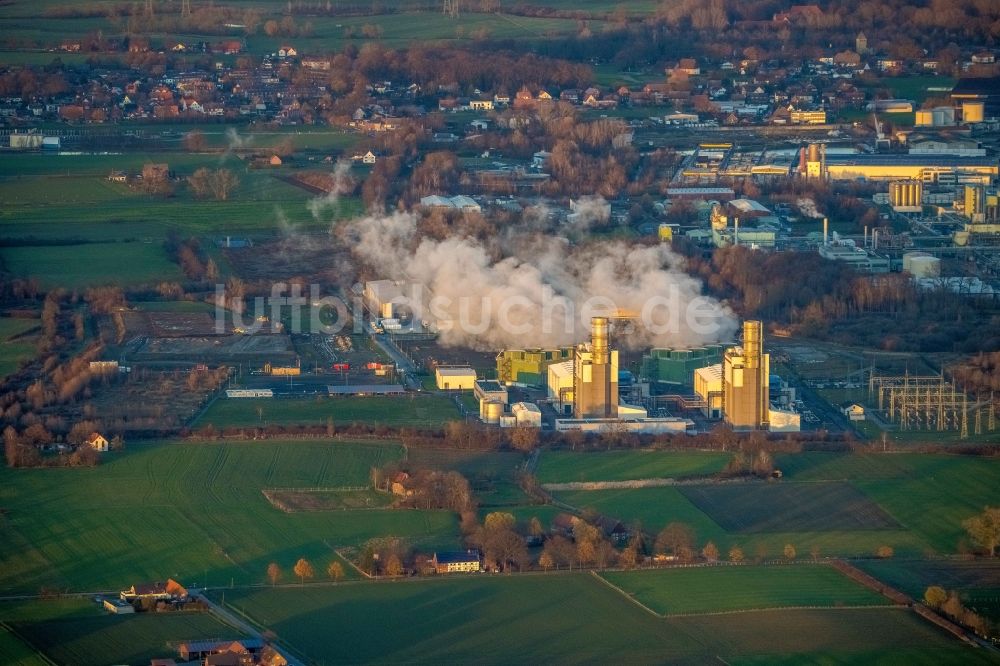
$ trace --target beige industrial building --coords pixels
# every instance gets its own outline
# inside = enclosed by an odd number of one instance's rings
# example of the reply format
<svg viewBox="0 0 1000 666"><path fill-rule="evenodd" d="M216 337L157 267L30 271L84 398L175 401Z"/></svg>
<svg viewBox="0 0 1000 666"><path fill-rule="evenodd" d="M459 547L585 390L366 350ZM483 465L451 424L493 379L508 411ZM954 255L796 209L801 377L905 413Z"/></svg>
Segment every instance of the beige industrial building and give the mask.
<svg viewBox="0 0 1000 666"><path fill-rule="evenodd" d="M571 407L573 403L574 375L574 360L549 364L547 371L547 396L560 414L564 413L567 407Z"/></svg>
<svg viewBox="0 0 1000 666"><path fill-rule="evenodd" d="M541 411L535 403L519 402L511 405L511 414L515 417L517 426L522 427L541 427Z"/></svg>
<svg viewBox="0 0 1000 666"><path fill-rule="evenodd" d="M473 368L465 366L438 366L435 370L436 385L439 390L473 390L476 380L476 373Z"/></svg>
<svg viewBox="0 0 1000 666"><path fill-rule="evenodd" d="M716 419L721 418L723 410L723 373L721 364L716 364L695 370L693 378L694 390L704 403L702 411L706 417Z"/></svg>
<svg viewBox="0 0 1000 666"><path fill-rule="evenodd" d="M743 343L741 347L733 347L726 350L723 360L723 415L726 423L735 429L746 429L755 430L768 428L769 390L769 354L763 354L762 322L755 320L747 320L743 327Z"/></svg>
<svg viewBox="0 0 1000 666"><path fill-rule="evenodd" d="M793 124L826 124L827 120L827 115L826 111L822 109L816 110L802 110L790 109L790 122Z"/></svg>
<svg viewBox="0 0 1000 666"><path fill-rule="evenodd" d="M397 303L403 298L403 288L401 283L389 280L367 281L364 286L363 295L365 303L374 316L385 319L391 319L397 317Z"/></svg>
<svg viewBox="0 0 1000 666"><path fill-rule="evenodd" d="M914 278L931 278L940 276L940 259L928 253L919 251L903 253L903 271L910 273Z"/></svg>
<svg viewBox="0 0 1000 666"><path fill-rule="evenodd" d="M605 317L593 317L591 321L592 327L591 343L577 346L574 359L574 418L581 419L617 418L619 398L618 391L618 351L609 349L609 319Z"/></svg>

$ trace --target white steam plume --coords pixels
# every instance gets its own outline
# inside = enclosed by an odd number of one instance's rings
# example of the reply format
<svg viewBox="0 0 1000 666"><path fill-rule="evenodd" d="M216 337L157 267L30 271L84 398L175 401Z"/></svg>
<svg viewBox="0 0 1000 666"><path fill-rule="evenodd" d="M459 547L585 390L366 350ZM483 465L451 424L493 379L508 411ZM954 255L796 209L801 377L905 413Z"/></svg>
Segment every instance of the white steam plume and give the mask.
<svg viewBox="0 0 1000 666"><path fill-rule="evenodd" d="M253 142L253 136L242 137L233 127L228 127L225 133L228 149L228 151L240 150L249 148Z"/></svg>
<svg viewBox="0 0 1000 666"><path fill-rule="evenodd" d="M575 200L571 200L570 204L571 212L567 219L574 229L581 231L589 230L593 227L606 224L610 218L610 205L602 196L585 196Z"/></svg>
<svg viewBox="0 0 1000 666"><path fill-rule="evenodd" d="M574 247L563 239L535 236L512 245L505 243L503 252L471 238L454 236L439 241L418 237L416 216L401 212L386 216L376 216L355 220L344 228L357 257L382 273L378 276L423 286L423 292L406 289L410 307L424 320L438 324L441 344L487 350L506 348L564 346L589 339L589 317L621 310L640 315L626 344L630 346L693 346L732 338L737 328L736 318L726 305L701 295L701 283L683 271L681 258L664 245L642 246L616 242Z"/></svg>
<svg viewBox="0 0 1000 666"><path fill-rule="evenodd" d="M311 199L307 203L307 207L316 221L321 221L326 212L337 208L340 197L351 190L352 184L350 173L351 165L346 160L341 160L336 163L332 177L332 185L329 191L324 195Z"/></svg>
<svg viewBox="0 0 1000 666"><path fill-rule="evenodd" d="M809 198L799 198L795 203L802 214L810 218L818 219L824 217L818 210L814 201Z"/></svg>

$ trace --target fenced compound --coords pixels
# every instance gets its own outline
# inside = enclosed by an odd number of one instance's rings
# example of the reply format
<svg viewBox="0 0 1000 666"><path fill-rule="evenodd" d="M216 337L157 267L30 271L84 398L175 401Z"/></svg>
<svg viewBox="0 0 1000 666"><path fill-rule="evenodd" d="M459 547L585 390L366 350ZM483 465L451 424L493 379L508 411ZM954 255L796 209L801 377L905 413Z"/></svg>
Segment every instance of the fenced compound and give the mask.
<svg viewBox="0 0 1000 666"><path fill-rule="evenodd" d="M992 395L984 399L970 399L969 395L956 387L954 381L949 382L944 376L878 375L872 373L869 378L869 402L887 422L897 424L901 430L930 431L959 431L962 438L969 436L970 414L972 418L974 435L996 431L996 408Z"/></svg>

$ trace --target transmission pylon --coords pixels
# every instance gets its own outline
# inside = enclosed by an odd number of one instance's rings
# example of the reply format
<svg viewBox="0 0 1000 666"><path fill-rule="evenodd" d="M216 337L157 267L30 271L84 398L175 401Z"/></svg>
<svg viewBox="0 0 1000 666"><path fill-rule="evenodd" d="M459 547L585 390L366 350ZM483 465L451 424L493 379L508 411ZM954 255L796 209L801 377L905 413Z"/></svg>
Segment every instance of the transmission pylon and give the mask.
<svg viewBox="0 0 1000 666"><path fill-rule="evenodd" d="M967 401L963 401L963 405L961 419L961 431L960 438L964 440L968 438L968 420Z"/></svg>
<svg viewBox="0 0 1000 666"><path fill-rule="evenodd" d="M191 14L191 9L190 0L182 0L181 9L181 18L188 18Z"/></svg>
<svg viewBox="0 0 1000 666"><path fill-rule="evenodd" d="M146 0L145 2L144 15L147 17L152 17L154 13L153 6L153 0Z"/></svg>
<svg viewBox="0 0 1000 666"><path fill-rule="evenodd" d="M457 18L459 14L459 0L443 0L443 13L448 16L453 18Z"/></svg>

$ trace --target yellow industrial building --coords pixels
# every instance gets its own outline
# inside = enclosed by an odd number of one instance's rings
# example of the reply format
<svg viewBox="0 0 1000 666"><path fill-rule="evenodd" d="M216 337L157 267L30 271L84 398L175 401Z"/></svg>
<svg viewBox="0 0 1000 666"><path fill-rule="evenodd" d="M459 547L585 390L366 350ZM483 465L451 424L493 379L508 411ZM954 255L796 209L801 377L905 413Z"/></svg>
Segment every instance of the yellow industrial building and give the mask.
<svg viewBox="0 0 1000 666"><path fill-rule="evenodd" d="M743 323L743 346L728 348L723 356L722 373L723 411L725 422L735 429L768 429L769 393L769 354L763 354L762 321L750 320Z"/></svg>
<svg viewBox="0 0 1000 666"><path fill-rule="evenodd" d="M860 153L840 154L828 153L823 144L811 144L800 152L798 172L810 179L835 180L916 180L928 184L988 184L1000 174L1000 168L996 159L939 154L864 154Z"/></svg>
<svg viewBox="0 0 1000 666"><path fill-rule="evenodd" d="M497 376L499 381L508 384L515 384L531 386L544 386L546 382L547 372L550 365L567 361L572 359L574 354L573 346L564 348L532 349L510 349L500 352L496 359Z"/></svg>
<svg viewBox="0 0 1000 666"><path fill-rule="evenodd" d="M438 366L435 370L436 385L439 390L473 390L476 380L476 373L473 368L465 366Z"/></svg>

